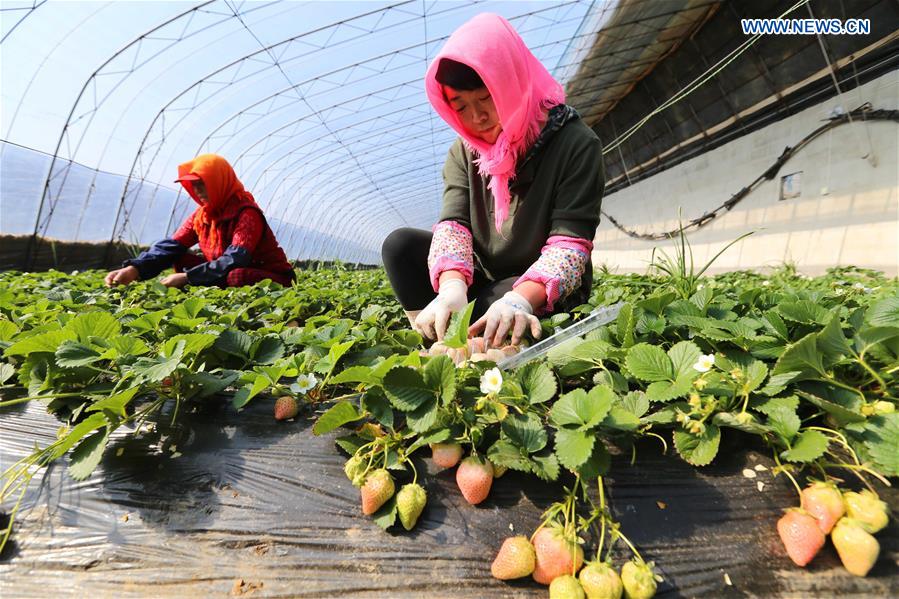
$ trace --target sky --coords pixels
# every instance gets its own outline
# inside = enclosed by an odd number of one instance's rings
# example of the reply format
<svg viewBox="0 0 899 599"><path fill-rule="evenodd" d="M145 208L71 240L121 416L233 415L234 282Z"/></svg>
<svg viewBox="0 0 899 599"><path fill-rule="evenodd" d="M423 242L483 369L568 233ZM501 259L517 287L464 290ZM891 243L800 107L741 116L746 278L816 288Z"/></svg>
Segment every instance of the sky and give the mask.
<svg viewBox="0 0 899 599"><path fill-rule="evenodd" d="M115 228L114 234L143 240L170 231L191 208L172 181L178 164L204 151L224 154L266 211L279 221L327 233L339 241L316 251L328 253L342 240L374 251L388 232L401 225L429 228L438 214L442 188L440 169L454 134L428 106L421 81L428 63L452 31L479 12L495 12L509 19L538 58L564 83L614 7L614 1L469 2L461 1L359 2L243 2L216 0L205 2L24 2L1 0L0 7L0 126L3 178L17 182L14 199L10 182L0 197L0 233L35 226L61 237L87 234L83 222L104 221L93 237ZM10 144L59 157L56 167L38 166L23 174L22 151L11 159ZM59 168L70 160L108 176L69 177ZM76 206L55 210L63 200ZM22 218L11 219L14 208Z"/></svg>

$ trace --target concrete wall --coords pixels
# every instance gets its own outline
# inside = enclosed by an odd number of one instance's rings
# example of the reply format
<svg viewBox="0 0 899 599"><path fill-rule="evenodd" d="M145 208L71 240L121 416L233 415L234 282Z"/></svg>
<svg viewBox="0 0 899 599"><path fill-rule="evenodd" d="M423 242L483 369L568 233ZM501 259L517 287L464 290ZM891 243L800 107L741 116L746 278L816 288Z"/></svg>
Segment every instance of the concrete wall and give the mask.
<svg viewBox="0 0 899 599"><path fill-rule="evenodd" d="M892 121L844 124L820 136L791 158L772 181L766 181L729 212L688 235L697 264L703 264L731 240L748 231L757 231L720 256L711 272L739 269L763 270L792 261L804 273L817 274L834 265L853 265L877 269L895 276L899 267L899 126ZM604 198L603 209L627 228L651 234L676 228L680 206L684 223L718 206L767 169L788 145L792 146L817 127L838 106L848 111L867 101L875 108L899 109L899 71L894 71L855 89L843 93L843 102L837 97L729 143ZM619 272L645 272L654 246L670 252L671 242L652 242L630 238L603 217L597 232L593 261L596 266L604 264ZM801 196L780 201L781 176L801 171Z"/></svg>

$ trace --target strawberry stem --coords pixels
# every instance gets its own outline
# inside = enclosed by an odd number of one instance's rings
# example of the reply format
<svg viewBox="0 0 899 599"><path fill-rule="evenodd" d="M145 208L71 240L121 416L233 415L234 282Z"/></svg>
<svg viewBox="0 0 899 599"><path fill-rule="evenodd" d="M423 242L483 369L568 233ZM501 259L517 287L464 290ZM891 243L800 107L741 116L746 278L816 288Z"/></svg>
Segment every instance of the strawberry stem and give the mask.
<svg viewBox="0 0 899 599"><path fill-rule="evenodd" d="M792 483L800 497L801 502L801 495L802 491L796 480L786 469L782 464L779 459L775 450L773 454L774 460L778 467L777 473L782 473L786 475Z"/></svg>

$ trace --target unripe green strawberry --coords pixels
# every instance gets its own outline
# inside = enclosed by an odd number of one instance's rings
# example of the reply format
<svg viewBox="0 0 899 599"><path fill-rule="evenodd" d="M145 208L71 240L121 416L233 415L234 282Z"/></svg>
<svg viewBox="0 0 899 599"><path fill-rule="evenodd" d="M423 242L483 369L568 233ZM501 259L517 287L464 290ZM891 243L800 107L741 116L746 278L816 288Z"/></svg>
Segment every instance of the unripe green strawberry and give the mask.
<svg viewBox="0 0 899 599"><path fill-rule="evenodd" d="M287 395L278 398L275 403L274 408L274 416L276 420L284 420L293 418L299 413L299 406L295 397Z"/></svg>
<svg viewBox="0 0 899 599"><path fill-rule="evenodd" d="M546 585L550 584L556 577L577 572L583 564L583 550L578 543L574 535L566 534L560 525L553 524L540 529L534 536L533 540L536 556L536 563L533 577L536 582Z"/></svg>
<svg viewBox="0 0 899 599"><path fill-rule="evenodd" d="M801 497L801 507L817 519L819 527L824 534L829 534L834 525L845 513L845 508L842 495L834 483L816 482L802 490Z"/></svg>
<svg viewBox="0 0 899 599"><path fill-rule="evenodd" d="M419 485L414 483L410 483L403 486L397 494L397 507L400 520L404 528L408 531L414 527L426 504L427 496L425 489Z"/></svg>
<svg viewBox="0 0 899 599"><path fill-rule="evenodd" d="M848 518L842 518L836 525L831 534L831 538L845 568L855 576L866 576L877 560L880 548L878 541L864 529L861 522Z"/></svg>
<svg viewBox="0 0 899 599"><path fill-rule="evenodd" d="M632 560L624 564L621 573L621 577L626 599L649 599L655 595L657 585L651 564L643 562L637 562Z"/></svg>
<svg viewBox="0 0 899 599"><path fill-rule="evenodd" d="M367 464L367 460L361 456L357 455L353 455L345 464L344 471L347 477L355 487L361 487L364 483L364 474Z"/></svg>
<svg viewBox="0 0 899 599"><path fill-rule="evenodd" d="M866 531L873 534L884 528L888 522L888 512L886 503L880 500L876 494L866 489L859 492L845 492L843 496L847 517L857 520Z"/></svg>
<svg viewBox="0 0 899 599"><path fill-rule="evenodd" d="M577 578L569 574L555 578L551 583L549 589L550 599L585 599L585 594Z"/></svg>
<svg viewBox="0 0 899 599"><path fill-rule="evenodd" d="M510 580L530 575L534 571L536 557L534 548L526 536L520 535L505 539L491 567L491 574L496 578L502 580Z"/></svg>
<svg viewBox="0 0 899 599"><path fill-rule="evenodd" d="M610 564L603 562L591 562L586 564L579 574L579 579L588 599L620 599L623 593L623 584L620 577Z"/></svg>
<svg viewBox="0 0 899 599"><path fill-rule="evenodd" d="M432 459L435 465L442 468L451 468L457 465L463 453L463 447L458 443L451 442L447 443L433 443L429 445L432 450Z"/></svg>
<svg viewBox="0 0 899 599"><path fill-rule="evenodd" d="M378 469L369 473L361 490L362 507L364 515L370 515L376 512L385 503L392 497L395 491L394 481L386 469Z"/></svg>
<svg viewBox="0 0 899 599"><path fill-rule="evenodd" d="M819 527L818 520L801 508L791 508L786 510L785 515L777 522L777 530L789 556L796 565L803 567L811 561L825 543L826 537Z"/></svg>
<svg viewBox="0 0 899 599"><path fill-rule="evenodd" d="M506 466L494 465L494 479L497 479L501 477L508 471L508 467Z"/></svg>
<svg viewBox="0 0 899 599"><path fill-rule="evenodd" d="M456 482L466 501L473 505L477 505L486 499L489 494L493 479L493 468L490 462L474 456L470 456L461 462L456 472Z"/></svg>

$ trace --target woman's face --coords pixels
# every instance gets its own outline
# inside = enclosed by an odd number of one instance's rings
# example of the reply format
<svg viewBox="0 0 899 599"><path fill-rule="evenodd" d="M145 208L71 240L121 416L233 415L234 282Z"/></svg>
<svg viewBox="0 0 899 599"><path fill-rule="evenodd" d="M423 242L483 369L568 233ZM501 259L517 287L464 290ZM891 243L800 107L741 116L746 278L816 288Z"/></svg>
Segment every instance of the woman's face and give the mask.
<svg viewBox="0 0 899 599"><path fill-rule="evenodd" d="M205 185L202 180L197 180L192 182L193 190L194 194L205 204L208 200L207 191Z"/></svg>
<svg viewBox="0 0 899 599"><path fill-rule="evenodd" d="M444 92L450 105L457 113L464 127L469 134L480 139L489 144L494 144L502 129L493 99L486 87L479 88L471 91L457 90L449 86L444 86Z"/></svg>

